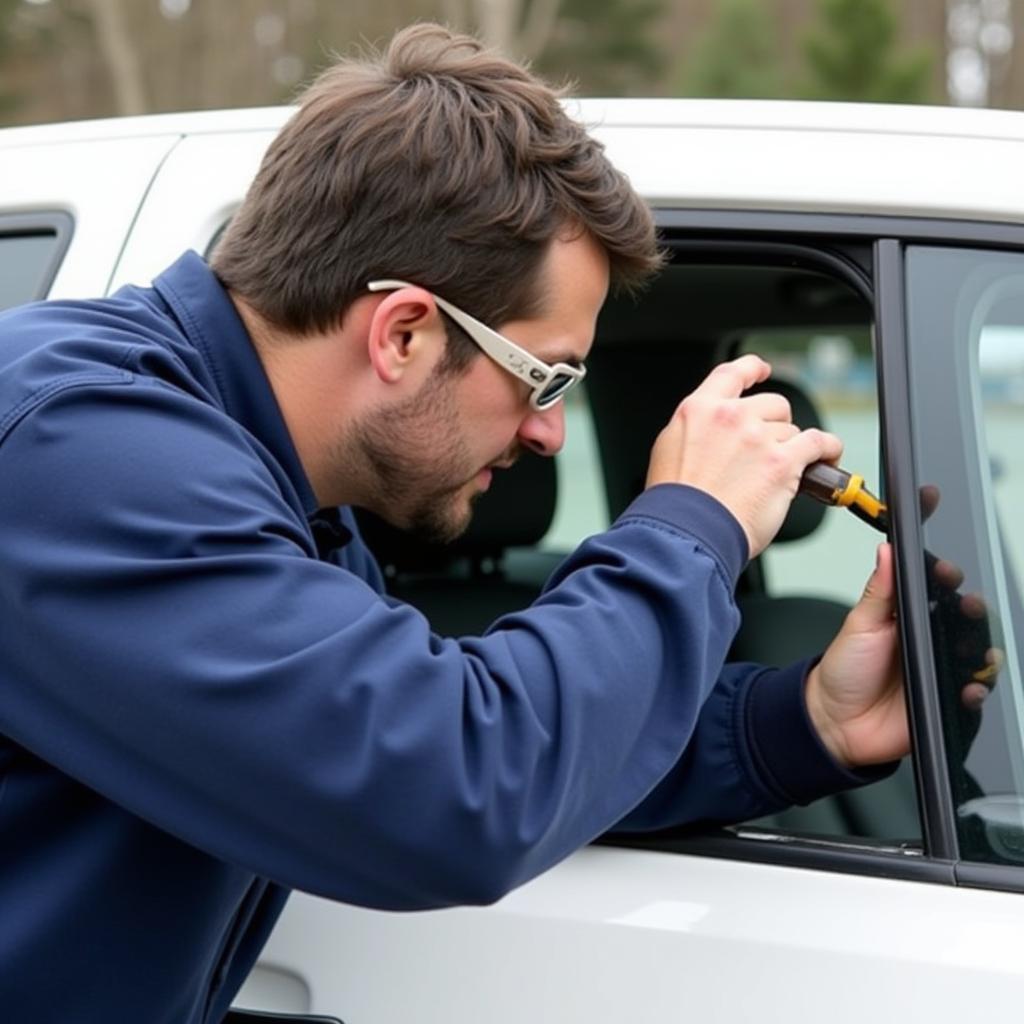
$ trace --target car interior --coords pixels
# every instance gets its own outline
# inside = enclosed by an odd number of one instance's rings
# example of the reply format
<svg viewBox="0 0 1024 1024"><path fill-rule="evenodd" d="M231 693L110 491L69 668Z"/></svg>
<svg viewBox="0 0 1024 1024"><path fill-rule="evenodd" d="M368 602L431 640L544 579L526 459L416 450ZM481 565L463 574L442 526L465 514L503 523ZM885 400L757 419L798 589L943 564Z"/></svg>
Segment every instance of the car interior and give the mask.
<svg viewBox="0 0 1024 1024"><path fill-rule="evenodd" d="M750 253L746 248L679 244L654 284L639 297L613 296L602 312L582 391L596 439L608 522L620 513L643 488L650 445L680 399L694 388L715 364L747 350L751 339L771 338L785 357L773 361L777 375L763 387L782 392L790 401L797 424L829 427L810 382L784 370L805 361L807 346L814 338L850 334L865 338L869 363L872 307L864 291L835 273L828 261L795 260L787 250ZM359 514L364 535L384 569L391 593L421 609L438 633L456 636L483 632L499 615L528 605L567 550L552 550L544 541L566 488L561 461L526 455L511 470L496 475L490 490L479 500L471 529L447 547L425 545L365 514ZM838 630L851 602L779 586L785 577L766 570L765 556L749 563L736 590L743 621L729 658L779 666L822 651ZM744 830L912 847L921 839L912 772L907 764L881 782L749 823ZM771 550L800 546L820 530L825 516L840 514L802 496L797 499ZM868 575L868 565L852 586L856 595Z"/></svg>

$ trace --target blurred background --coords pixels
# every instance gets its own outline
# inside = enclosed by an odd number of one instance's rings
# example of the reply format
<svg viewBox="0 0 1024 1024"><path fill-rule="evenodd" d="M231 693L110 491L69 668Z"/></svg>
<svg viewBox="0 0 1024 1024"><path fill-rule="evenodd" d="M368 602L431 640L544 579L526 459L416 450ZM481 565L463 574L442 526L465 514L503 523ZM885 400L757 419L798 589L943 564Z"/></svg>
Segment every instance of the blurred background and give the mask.
<svg viewBox="0 0 1024 1024"><path fill-rule="evenodd" d="M437 20L474 31L509 55L528 60L555 80L572 80L579 94L834 99L1024 108L1024 0L169 0L0 0L0 125L152 112L287 103L334 53L385 41L396 28L417 20Z"/></svg>

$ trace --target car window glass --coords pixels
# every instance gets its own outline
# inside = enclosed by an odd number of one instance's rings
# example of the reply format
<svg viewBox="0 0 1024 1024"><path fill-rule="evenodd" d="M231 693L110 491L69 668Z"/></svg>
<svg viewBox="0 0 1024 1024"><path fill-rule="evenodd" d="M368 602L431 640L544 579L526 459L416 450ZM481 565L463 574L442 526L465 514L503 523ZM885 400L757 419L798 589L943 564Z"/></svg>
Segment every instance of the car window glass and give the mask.
<svg viewBox="0 0 1024 1024"><path fill-rule="evenodd" d="M607 528L609 521L596 435L584 385L571 391L564 401L566 425L565 445L556 457L558 496L555 514L551 527L540 543L542 549L560 552L572 551L585 537Z"/></svg>
<svg viewBox="0 0 1024 1024"><path fill-rule="evenodd" d="M956 564L965 577L956 593L930 580L931 639L962 856L973 860L1024 863L1024 682L1021 671L1024 618L1020 587L1024 574L1024 523L1019 515L1024 491L1024 257L1012 253L914 248L908 252L907 275L913 435L919 482L939 488L940 504L923 525L928 573L937 557ZM973 679L995 684L981 711L965 707L961 691ZM990 652L1003 651L996 678Z"/></svg>
<svg viewBox="0 0 1024 1024"><path fill-rule="evenodd" d="M8 308L43 297L59 242L56 232L37 232L33 233L0 233L0 309Z"/></svg>
<svg viewBox="0 0 1024 1024"><path fill-rule="evenodd" d="M739 242L735 254L715 246L716 263L701 258L706 250L688 251L682 242L676 260L638 301L613 302L601 317L588 380L610 508L617 512L642 486L650 444L678 401L698 384L716 363L751 350L770 360L775 374L769 385L789 397L796 421L810 426L809 415L846 441L845 467L863 475L870 489L879 490L879 425L871 335L873 311L869 299L846 277L813 268L814 252L805 252L806 265L798 266L762 245L764 263L755 263ZM729 658L781 666L820 653L835 635L871 573L881 535L842 509L829 509L802 497L795 505L776 543L746 572L737 589L742 622ZM914 844L920 840L920 823L910 764L881 782L753 822L772 831L832 837L859 837Z"/></svg>
<svg viewBox="0 0 1024 1024"><path fill-rule="evenodd" d="M865 485L876 494L880 491L878 409L870 329L868 325L834 324L812 332L801 328L751 332L743 338L740 351L757 353L772 364L775 376L796 383L814 404L822 427L838 435L845 445L841 466L864 477ZM777 595L815 595L851 604L856 601L873 566L875 549L882 538L849 513L836 509L825 514L819 526L805 536L773 544L763 555L767 586Z"/></svg>

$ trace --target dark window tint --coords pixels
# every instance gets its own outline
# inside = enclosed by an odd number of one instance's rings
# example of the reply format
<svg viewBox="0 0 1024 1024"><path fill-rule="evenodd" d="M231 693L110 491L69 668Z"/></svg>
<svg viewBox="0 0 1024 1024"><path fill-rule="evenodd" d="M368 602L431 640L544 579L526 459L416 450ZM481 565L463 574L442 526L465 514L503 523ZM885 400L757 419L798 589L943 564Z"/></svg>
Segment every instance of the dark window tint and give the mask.
<svg viewBox="0 0 1024 1024"><path fill-rule="evenodd" d="M651 444L681 398L697 386L714 364L746 350L768 357L775 373L770 387L788 398L795 421L806 428L820 425L838 432L847 445L843 463L864 477L871 489L880 490L879 422L872 343L873 308L848 260L839 268L818 247L735 243L734 251L719 241L679 241L676 258L636 303L629 297L611 301L602 312L595 345L589 356L586 384L595 419L610 508L616 513L643 487ZM821 652L835 636L873 568L879 535L848 513L801 499L768 552L749 566L738 586L737 600L743 620L730 655L733 660L781 666ZM786 811L752 824L775 832L875 839L894 844L919 841L920 825L912 771L908 762L897 775L860 789Z"/></svg>
<svg viewBox="0 0 1024 1024"><path fill-rule="evenodd" d="M1020 511L1024 493L1024 257L1020 253L910 248L907 260L908 315L914 443L919 481L938 488L938 505L923 525L932 643L961 852L965 859L1018 864L1024 862L1024 614L1021 586L1024 575L1024 531ZM941 586L932 568L937 557L955 564L964 579L956 591ZM985 692L984 687L992 688L981 708L963 696Z"/></svg>
<svg viewBox="0 0 1024 1024"><path fill-rule="evenodd" d="M45 232L0 234L0 310L44 297L48 288L59 243L59 235L55 232Z"/></svg>

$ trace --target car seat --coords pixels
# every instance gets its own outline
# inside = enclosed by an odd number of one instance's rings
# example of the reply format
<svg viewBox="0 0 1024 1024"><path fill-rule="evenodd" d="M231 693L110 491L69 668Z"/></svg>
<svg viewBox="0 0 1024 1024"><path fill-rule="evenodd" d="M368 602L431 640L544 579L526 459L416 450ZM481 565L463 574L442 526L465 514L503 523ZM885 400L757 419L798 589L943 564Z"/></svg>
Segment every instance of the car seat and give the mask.
<svg viewBox="0 0 1024 1024"><path fill-rule="evenodd" d="M477 501L470 527L465 534L450 544L430 543L405 533L364 511L356 512L362 534L384 572L389 594L417 607L429 620L435 632L448 636L479 635L502 614L524 608L534 601L548 576L563 556L534 549L551 527L557 500L556 460L527 453L511 469L495 472L490 489Z"/></svg>

